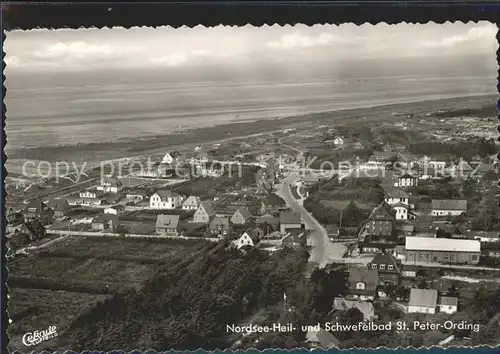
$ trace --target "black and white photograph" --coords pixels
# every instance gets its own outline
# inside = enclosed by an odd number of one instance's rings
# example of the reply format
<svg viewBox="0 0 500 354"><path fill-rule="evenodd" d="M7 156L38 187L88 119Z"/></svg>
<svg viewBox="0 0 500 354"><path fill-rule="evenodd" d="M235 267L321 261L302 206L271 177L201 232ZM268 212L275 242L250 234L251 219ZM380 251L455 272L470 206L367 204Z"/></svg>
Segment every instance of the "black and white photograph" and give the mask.
<svg viewBox="0 0 500 354"><path fill-rule="evenodd" d="M4 44L6 121L5 204L8 280L9 350L23 352L57 351L206 350L367 348L493 346L500 345L500 273L497 104L497 25L482 21L465 23L300 25L157 27L8 30Z"/></svg>

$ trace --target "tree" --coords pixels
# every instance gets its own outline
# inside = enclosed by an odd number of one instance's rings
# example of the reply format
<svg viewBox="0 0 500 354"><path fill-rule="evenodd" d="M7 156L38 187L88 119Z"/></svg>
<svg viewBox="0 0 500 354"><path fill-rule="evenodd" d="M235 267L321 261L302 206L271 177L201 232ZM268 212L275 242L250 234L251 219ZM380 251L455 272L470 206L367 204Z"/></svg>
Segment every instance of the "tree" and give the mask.
<svg viewBox="0 0 500 354"><path fill-rule="evenodd" d="M446 291L446 296L452 297L456 297L458 298L460 297L460 293L456 287L454 283L450 288L449 286L447 293Z"/></svg>
<svg viewBox="0 0 500 354"><path fill-rule="evenodd" d="M423 279L418 283L417 287L420 289L426 289L428 288L428 284L426 280L424 279Z"/></svg>
<svg viewBox="0 0 500 354"><path fill-rule="evenodd" d="M354 325L364 321L364 316L362 312L358 309L354 307L352 307L340 315L339 322L343 324L349 324Z"/></svg>

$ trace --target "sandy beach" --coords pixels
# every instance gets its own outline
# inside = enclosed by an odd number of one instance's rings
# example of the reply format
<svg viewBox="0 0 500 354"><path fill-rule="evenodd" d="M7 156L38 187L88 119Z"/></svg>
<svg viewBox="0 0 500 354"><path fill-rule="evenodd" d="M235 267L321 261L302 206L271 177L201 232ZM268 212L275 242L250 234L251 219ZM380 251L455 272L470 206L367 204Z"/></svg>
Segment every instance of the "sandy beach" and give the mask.
<svg viewBox="0 0 500 354"><path fill-rule="evenodd" d="M364 107L349 109L299 115L278 119L259 120L248 122L238 122L200 128L195 128L179 133L166 134L144 138L134 138L113 142L82 144L67 146L48 146L43 148L21 149L7 152L8 160L6 164L8 172L19 172L21 166L26 159L46 161L53 163L62 161L79 166L85 161L89 165L99 163L100 161L120 159L148 155L160 154L171 149L178 149L212 142L243 138L255 135L268 133L308 122L312 124L327 124L364 117L375 120L382 119L390 119L392 113L412 113L433 112L443 109L470 107L480 107L495 102L496 97L492 95L446 98L438 98L433 100Z"/></svg>

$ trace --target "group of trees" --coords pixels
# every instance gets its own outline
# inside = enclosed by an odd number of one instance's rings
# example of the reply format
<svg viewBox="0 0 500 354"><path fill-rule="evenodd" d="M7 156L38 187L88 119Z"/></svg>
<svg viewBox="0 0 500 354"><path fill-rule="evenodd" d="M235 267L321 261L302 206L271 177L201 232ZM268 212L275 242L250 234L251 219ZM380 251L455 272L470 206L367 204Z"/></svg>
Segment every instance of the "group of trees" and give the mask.
<svg viewBox="0 0 500 354"><path fill-rule="evenodd" d="M140 291L115 296L82 315L68 331L65 337L69 347L81 350L96 347L106 350L112 350L127 342L129 348L153 348L160 350L174 348L180 350L194 350L201 348L212 350L228 347L226 325L239 323L258 309L277 305L283 298L284 292L294 287L303 277L308 257L306 252L283 250L272 255L256 250L243 254L236 250L220 247L213 251L197 253L194 261L176 266L166 267Z"/></svg>
<svg viewBox="0 0 500 354"><path fill-rule="evenodd" d="M461 140L454 142L422 141L411 143L408 148L408 151L416 155L423 156L423 155L434 156L440 154L453 156L457 160L462 158L468 161L472 160L475 156L486 157L499 152L494 139L482 138L471 138L467 140Z"/></svg>

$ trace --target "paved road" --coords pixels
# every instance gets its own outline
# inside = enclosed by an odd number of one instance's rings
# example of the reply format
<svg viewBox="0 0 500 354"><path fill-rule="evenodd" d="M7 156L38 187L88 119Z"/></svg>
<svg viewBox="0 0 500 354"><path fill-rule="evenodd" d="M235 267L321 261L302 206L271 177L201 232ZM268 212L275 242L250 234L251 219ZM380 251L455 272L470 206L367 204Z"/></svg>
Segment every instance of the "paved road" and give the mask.
<svg viewBox="0 0 500 354"><path fill-rule="evenodd" d="M286 202L289 207L293 210L301 213L304 222L308 228L312 230L310 235L312 243L312 251L309 261L313 263L317 263L319 267L325 267L329 262L342 259L347 249L343 244L337 243L331 243L329 239L326 231L322 225L294 198L289 187L300 177L297 173L291 173L278 188L278 193Z"/></svg>

